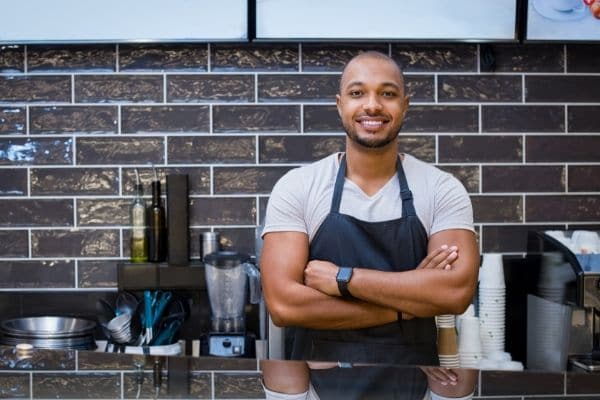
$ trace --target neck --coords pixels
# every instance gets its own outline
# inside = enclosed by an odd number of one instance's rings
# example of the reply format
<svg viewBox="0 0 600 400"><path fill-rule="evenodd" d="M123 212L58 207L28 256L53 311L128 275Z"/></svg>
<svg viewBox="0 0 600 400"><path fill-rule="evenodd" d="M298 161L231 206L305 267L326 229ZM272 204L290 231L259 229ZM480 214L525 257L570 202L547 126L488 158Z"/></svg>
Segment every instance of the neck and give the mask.
<svg viewBox="0 0 600 400"><path fill-rule="evenodd" d="M384 185L390 178L396 174L396 166L398 154L398 142L395 140L387 146L383 148L373 149L361 147L347 138L346 146L347 178L351 180L360 186L366 193L376 191Z"/></svg>

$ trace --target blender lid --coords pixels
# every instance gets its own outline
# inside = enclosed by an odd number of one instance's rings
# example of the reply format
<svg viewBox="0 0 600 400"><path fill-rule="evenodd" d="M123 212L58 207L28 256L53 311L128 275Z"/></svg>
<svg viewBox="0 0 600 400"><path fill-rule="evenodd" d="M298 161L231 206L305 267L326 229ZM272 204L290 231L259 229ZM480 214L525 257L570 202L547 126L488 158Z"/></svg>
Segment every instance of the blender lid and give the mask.
<svg viewBox="0 0 600 400"><path fill-rule="evenodd" d="M250 261L250 256L247 254L234 251L221 251L215 252L209 254L204 257L204 263L217 267L227 268L232 267L236 267L243 263Z"/></svg>

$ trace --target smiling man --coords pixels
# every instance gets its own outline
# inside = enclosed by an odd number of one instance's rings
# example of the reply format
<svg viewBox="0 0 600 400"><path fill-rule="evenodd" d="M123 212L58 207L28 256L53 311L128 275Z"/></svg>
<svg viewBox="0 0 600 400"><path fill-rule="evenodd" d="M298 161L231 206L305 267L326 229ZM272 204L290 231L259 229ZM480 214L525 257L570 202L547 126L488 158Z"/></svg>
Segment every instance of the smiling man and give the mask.
<svg viewBox="0 0 600 400"><path fill-rule="evenodd" d="M276 325L295 328L292 359L437 365L435 314L461 314L470 303L476 286L479 258L473 227L472 207L464 187L451 175L398 150L398 136L409 105L402 74L396 63L384 54L367 51L355 57L347 64L341 77L340 92L336 97L337 108L347 135L345 153L336 153L312 164L288 172L274 187L267 208L261 264L264 294L269 312Z"/></svg>

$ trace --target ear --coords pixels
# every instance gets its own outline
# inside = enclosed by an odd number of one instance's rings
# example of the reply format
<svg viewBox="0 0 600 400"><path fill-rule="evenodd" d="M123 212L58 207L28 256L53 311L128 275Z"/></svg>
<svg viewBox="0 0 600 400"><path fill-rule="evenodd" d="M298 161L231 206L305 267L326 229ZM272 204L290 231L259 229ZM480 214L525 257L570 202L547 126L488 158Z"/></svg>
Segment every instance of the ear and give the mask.
<svg viewBox="0 0 600 400"><path fill-rule="evenodd" d="M341 107L340 102L341 104L341 98L340 94L336 94L336 105L338 113L341 119L342 116L341 114Z"/></svg>
<svg viewBox="0 0 600 400"><path fill-rule="evenodd" d="M409 95L405 95L403 100L402 101L402 107L403 109L402 114L403 112L402 118L404 119L406 113L409 107L410 100L410 96Z"/></svg>

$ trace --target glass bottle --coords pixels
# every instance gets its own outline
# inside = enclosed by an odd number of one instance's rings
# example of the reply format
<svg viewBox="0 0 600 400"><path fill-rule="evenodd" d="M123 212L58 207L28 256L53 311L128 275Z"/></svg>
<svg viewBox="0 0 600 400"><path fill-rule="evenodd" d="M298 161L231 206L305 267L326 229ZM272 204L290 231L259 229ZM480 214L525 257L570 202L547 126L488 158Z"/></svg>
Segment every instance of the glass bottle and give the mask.
<svg viewBox="0 0 600 400"><path fill-rule="evenodd" d="M131 262L135 263L148 262L148 253L146 233L147 228L146 217L146 209L143 197L143 185L139 183L135 185L136 195L132 204L131 211L132 232L131 235L131 246L130 250Z"/></svg>
<svg viewBox="0 0 600 400"><path fill-rule="evenodd" d="M152 203L148 210L149 227L148 238L148 260L151 262L162 262L166 260L166 234L165 211L161 203L161 185L159 180L152 181Z"/></svg>

